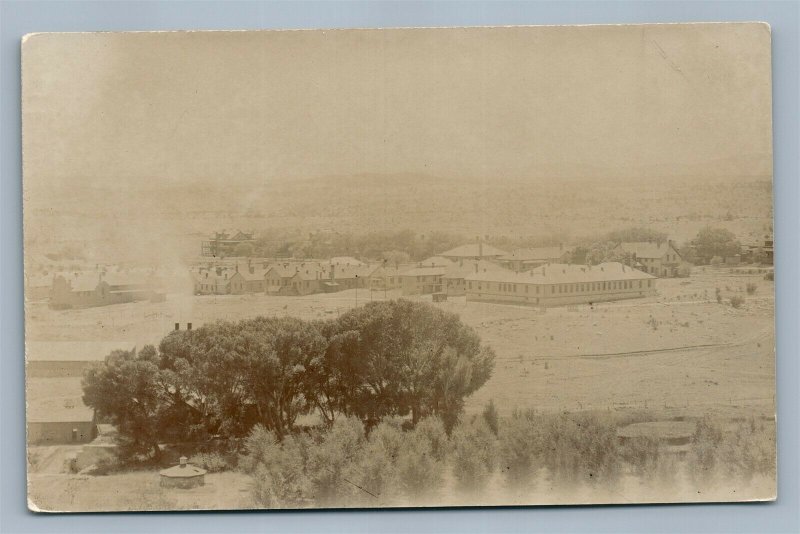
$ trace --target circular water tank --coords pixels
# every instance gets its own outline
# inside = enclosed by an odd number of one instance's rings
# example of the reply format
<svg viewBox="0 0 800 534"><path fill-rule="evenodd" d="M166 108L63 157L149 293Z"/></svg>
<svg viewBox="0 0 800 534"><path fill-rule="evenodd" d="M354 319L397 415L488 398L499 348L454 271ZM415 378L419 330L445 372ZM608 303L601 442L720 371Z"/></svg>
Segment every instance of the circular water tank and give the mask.
<svg viewBox="0 0 800 534"><path fill-rule="evenodd" d="M178 465L160 471L160 485L163 487L187 489L204 485L205 470L188 463L186 457L182 456Z"/></svg>

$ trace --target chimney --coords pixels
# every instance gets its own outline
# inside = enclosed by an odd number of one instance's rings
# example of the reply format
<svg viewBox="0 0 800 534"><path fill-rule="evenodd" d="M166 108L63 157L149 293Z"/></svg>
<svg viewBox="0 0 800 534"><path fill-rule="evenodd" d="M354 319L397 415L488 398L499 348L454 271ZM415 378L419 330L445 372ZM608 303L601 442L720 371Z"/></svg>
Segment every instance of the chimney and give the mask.
<svg viewBox="0 0 800 534"><path fill-rule="evenodd" d="M193 323L189 322L187 324L187 331L191 331L192 329L192 324Z"/></svg>
<svg viewBox="0 0 800 534"><path fill-rule="evenodd" d="M182 455L179 459L179 464L181 468L186 468L187 464L187 457L183 456Z"/></svg>
<svg viewBox="0 0 800 534"><path fill-rule="evenodd" d="M178 322L177 321L174 325L174 329L175 331L179 331L180 329L180 323Z"/></svg>

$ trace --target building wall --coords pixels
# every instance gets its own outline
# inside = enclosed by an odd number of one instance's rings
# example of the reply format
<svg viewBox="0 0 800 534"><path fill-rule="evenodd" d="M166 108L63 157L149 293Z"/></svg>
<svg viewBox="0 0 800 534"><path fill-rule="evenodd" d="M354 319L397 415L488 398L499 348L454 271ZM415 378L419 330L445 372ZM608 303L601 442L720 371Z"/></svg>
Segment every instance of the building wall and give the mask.
<svg viewBox="0 0 800 534"><path fill-rule="evenodd" d="M93 421L81 421L77 422L30 422L27 424L28 434L28 442L36 444L54 444L87 443L93 440L96 436L96 426Z"/></svg>
<svg viewBox="0 0 800 534"><path fill-rule="evenodd" d="M651 279L640 280L582 283L544 285L517 283L483 282L467 281L466 301L510 303L539 306L555 306L592 303L635 298L641 298L655 295L655 281Z"/></svg>
<svg viewBox="0 0 800 534"><path fill-rule="evenodd" d="M401 277L401 287L403 295L412 295L429 294L443 291L443 286L442 275L407 275Z"/></svg>
<svg viewBox="0 0 800 534"><path fill-rule="evenodd" d="M446 277L442 279L443 285L443 291L447 293L448 296L462 296L466 294L466 282L464 278L448 278Z"/></svg>

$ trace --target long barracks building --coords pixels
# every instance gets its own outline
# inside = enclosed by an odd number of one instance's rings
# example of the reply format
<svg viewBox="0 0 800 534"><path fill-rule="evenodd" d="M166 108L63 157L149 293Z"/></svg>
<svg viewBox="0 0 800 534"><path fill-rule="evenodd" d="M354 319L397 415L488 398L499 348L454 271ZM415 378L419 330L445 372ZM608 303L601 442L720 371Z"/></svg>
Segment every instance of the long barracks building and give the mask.
<svg viewBox="0 0 800 534"><path fill-rule="evenodd" d="M600 302L651 296L655 295L655 277L651 275L616 262L611 262L594 266L580 265L552 264L545 265L524 273L504 271L479 272L466 277L466 300L472 301L524 304L543 307Z"/></svg>

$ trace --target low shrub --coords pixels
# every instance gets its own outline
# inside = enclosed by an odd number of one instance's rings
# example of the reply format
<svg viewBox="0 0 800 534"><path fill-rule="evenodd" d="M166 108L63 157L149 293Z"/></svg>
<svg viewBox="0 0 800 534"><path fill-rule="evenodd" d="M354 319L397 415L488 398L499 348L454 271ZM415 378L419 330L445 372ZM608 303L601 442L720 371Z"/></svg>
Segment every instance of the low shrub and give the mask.
<svg viewBox="0 0 800 534"><path fill-rule="evenodd" d="M414 504L429 504L429 497L436 493L443 486L444 464L437 457L433 450L433 442L425 435L416 430L407 434L403 447L399 450L395 469L400 487L407 498Z"/></svg>
<svg viewBox="0 0 800 534"><path fill-rule="evenodd" d="M532 411L522 412L515 410L511 418L504 420L500 431L499 454L500 468L512 488L518 488L532 485L535 480L535 473L540 462L543 449L541 426L541 417L537 417Z"/></svg>
<svg viewBox="0 0 800 534"><path fill-rule="evenodd" d="M751 282L746 284L746 291L748 295L754 295L757 290L757 284Z"/></svg>
<svg viewBox="0 0 800 534"><path fill-rule="evenodd" d="M483 418L485 422L494 435L497 437L499 429L499 414L494 402L491 398L487 404L486 404L482 413Z"/></svg>
<svg viewBox="0 0 800 534"><path fill-rule="evenodd" d="M731 307L738 309L739 308L743 305L745 301L744 297L737 295L735 295L729 298L731 299L729 300Z"/></svg>
<svg viewBox="0 0 800 534"><path fill-rule="evenodd" d="M471 420L462 422L455 427L451 436L452 448L452 460L453 474L458 488L468 493L476 493L484 488L495 467L496 449L496 442L494 436L482 418L473 417Z"/></svg>
<svg viewBox="0 0 800 534"><path fill-rule="evenodd" d="M221 453L215 452L202 452L195 454L188 459L188 462L204 469L209 473L215 473L231 469L230 468L228 461Z"/></svg>

